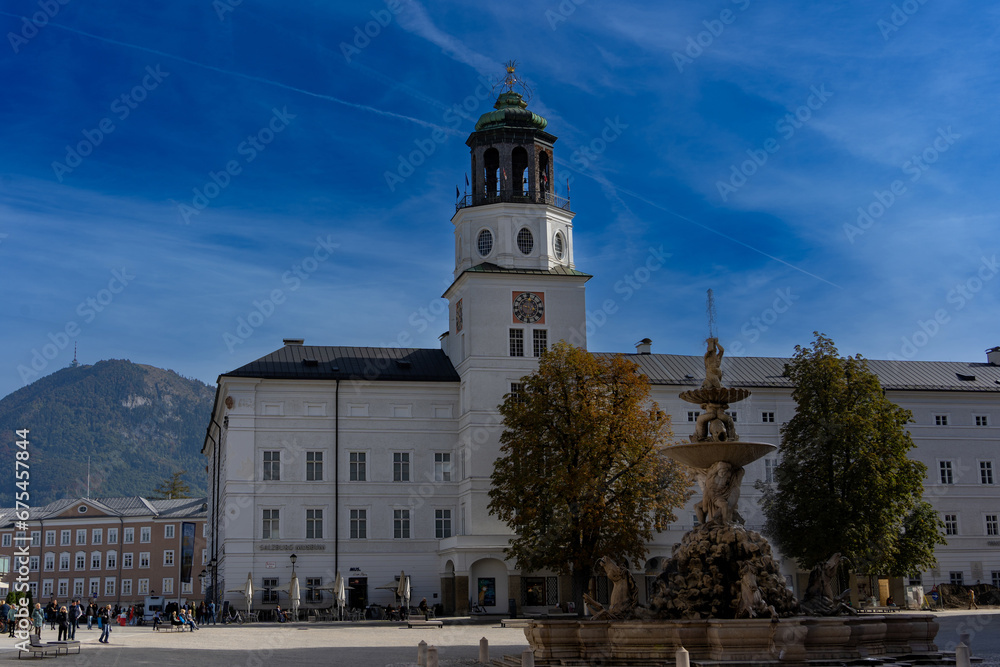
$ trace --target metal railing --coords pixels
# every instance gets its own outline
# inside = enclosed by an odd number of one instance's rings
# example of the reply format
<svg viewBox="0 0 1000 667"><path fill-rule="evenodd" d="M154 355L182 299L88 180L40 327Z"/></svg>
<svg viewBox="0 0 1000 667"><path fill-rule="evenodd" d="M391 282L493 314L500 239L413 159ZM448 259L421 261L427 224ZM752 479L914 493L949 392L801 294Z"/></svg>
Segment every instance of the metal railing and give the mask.
<svg viewBox="0 0 1000 667"><path fill-rule="evenodd" d="M570 211L570 199L546 192L540 193L513 193L501 191L480 196L472 194L466 194L460 197L456 203L456 211L467 207L499 203L515 203L546 204Z"/></svg>

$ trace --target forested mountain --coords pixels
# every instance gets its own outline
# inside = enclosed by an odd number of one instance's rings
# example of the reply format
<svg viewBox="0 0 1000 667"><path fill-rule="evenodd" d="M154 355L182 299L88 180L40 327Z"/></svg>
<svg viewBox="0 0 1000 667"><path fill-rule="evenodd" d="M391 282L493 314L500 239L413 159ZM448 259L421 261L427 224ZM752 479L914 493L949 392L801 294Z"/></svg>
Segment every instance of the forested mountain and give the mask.
<svg viewBox="0 0 1000 667"><path fill-rule="evenodd" d="M214 388L170 371L125 360L105 360L94 364L69 367L42 378L0 399L0 458L11 475L7 483L0 483L0 507L14 506L14 472L16 429L29 429L30 504L37 507L63 497L86 496L88 477L88 455L90 459L90 496L155 495L154 488L177 470L188 471L184 477L194 497L207 495L206 461L200 453L212 408Z"/></svg>

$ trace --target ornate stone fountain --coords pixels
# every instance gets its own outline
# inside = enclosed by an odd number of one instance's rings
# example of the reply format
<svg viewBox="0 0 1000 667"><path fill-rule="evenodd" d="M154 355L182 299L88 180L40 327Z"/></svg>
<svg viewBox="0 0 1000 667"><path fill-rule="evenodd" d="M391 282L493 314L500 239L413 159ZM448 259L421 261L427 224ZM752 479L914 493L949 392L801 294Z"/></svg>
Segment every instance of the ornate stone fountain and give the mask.
<svg viewBox="0 0 1000 667"><path fill-rule="evenodd" d="M677 648L685 647L693 664L707 662L740 667L752 664L804 665L815 660L830 665L877 657L881 664L891 664L897 659L929 665L945 663L933 642L938 628L932 616L901 613L833 616L844 607L834 601L829 581L840 555L814 569L801 609L782 576L765 537L744 527L738 504L745 466L778 449L774 444L741 441L727 408L751 395L747 389L723 387L723 349L716 338L709 338L705 359L706 376L701 388L680 393L681 399L702 407L690 442L664 447L663 454L693 469L703 495L695 507L699 523L681 539L659 575L648 606L638 606L631 573L612 559L602 558L602 565L615 586L609 607L590 602L595 620L537 620L524 629L537 666L561 665L652 666L674 665ZM503 664L516 664L516 659L507 658Z"/></svg>

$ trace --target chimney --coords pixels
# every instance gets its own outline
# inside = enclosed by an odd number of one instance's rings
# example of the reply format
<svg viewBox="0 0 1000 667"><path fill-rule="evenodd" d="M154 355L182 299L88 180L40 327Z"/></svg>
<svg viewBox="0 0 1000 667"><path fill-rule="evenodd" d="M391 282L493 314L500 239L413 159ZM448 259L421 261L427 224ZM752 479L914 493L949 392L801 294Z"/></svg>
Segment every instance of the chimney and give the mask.
<svg viewBox="0 0 1000 667"><path fill-rule="evenodd" d="M299 338L297 339L287 338L282 340L285 346L300 346L304 345L304 339Z"/></svg>
<svg viewBox="0 0 1000 667"><path fill-rule="evenodd" d="M636 344L636 353L639 354L647 355L651 354L651 345L652 341L648 338L644 338Z"/></svg>
<svg viewBox="0 0 1000 667"><path fill-rule="evenodd" d="M987 360L989 364L993 365L1000 366L1000 346L998 346L990 349L986 350L987 354Z"/></svg>

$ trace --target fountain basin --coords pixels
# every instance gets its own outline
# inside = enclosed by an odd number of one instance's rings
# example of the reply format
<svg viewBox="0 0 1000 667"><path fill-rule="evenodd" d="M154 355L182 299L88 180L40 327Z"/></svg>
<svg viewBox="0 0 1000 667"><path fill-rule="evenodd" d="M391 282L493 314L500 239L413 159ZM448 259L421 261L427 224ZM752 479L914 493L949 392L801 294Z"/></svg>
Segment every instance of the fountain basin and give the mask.
<svg viewBox="0 0 1000 667"><path fill-rule="evenodd" d="M685 443L668 446L661 450L663 454L679 462L694 468L703 469L709 469L716 461L725 461L739 467L743 467L777 450L774 444L739 441L728 442L707 442Z"/></svg>

